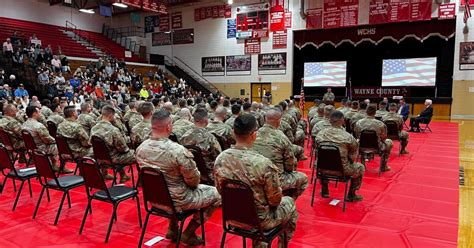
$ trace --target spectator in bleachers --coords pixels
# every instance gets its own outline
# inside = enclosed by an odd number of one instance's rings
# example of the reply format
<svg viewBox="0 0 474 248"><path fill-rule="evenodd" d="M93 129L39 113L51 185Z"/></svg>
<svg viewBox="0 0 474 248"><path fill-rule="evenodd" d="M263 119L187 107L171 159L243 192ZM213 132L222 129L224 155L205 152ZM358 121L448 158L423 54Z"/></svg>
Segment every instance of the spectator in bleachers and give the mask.
<svg viewBox="0 0 474 248"><path fill-rule="evenodd" d="M41 64L46 62L47 61L47 57L44 50L42 49L40 49L40 51L38 55L36 57L36 64Z"/></svg>
<svg viewBox="0 0 474 248"><path fill-rule="evenodd" d="M53 57L53 52L50 44L47 44L49 45L45 48L44 52L45 51L46 60L48 61L52 59Z"/></svg>
<svg viewBox="0 0 474 248"><path fill-rule="evenodd" d="M0 68L0 84L3 84L5 81L5 73L4 69Z"/></svg>
<svg viewBox="0 0 474 248"><path fill-rule="evenodd" d="M27 90L25 89L23 84L20 84L18 88L14 91L14 94L15 98L19 98L28 97L29 95Z"/></svg>
<svg viewBox="0 0 474 248"><path fill-rule="evenodd" d="M71 73L71 70L69 64L68 58L65 56L63 56L61 60L62 70L62 72L67 73Z"/></svg>
<svg viewBox="0 0 474 248"><path fill-rule="evenodd" d="M19 49L14 53L13 58L13 66L19 68L23 68L24 64L24 59L23 55L20 51Z"/></svg>
<svg viewBox="0 0 474 248"><path fill-rule="evenodd" d="M5 42L3 44L3 53L5 57L10 58L13 56L13 44L11 42L10 38L7 38Z"/></svg>
<svg viewBox="0 0 474 248"><path fill-rule="evenodd" d="M54 55L52 60L51 61L52 68L54 72L61 72L62 67L61 62L61 60L57 57L59 56Z"/></svg>

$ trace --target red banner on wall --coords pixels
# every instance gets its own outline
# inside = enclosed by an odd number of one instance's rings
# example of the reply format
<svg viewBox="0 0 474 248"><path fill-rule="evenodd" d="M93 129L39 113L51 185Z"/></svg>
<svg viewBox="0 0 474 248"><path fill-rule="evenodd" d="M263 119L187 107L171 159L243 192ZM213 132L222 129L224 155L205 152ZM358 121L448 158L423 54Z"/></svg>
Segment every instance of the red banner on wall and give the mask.
<svg viewBox="0 0 474 248"><path fill-rule="evenodd" d="M284 30L285 28L285 23L284 14L286 14L282 11L277 11L279 12L271 12L270 15L270 31L277 31Z"/></svg>
<svg viewBox="0 0 474 248"><path fill-rule="evenodd" d="M443 4L439 5L438 14L438 19L454 19L455 17L456 3L445 3L447 4Z"/></svg>
<svg viewBox="0 0 474 248"><path fill-rule="evenodd" d="M431 13L432 1L430 0L411 0L410 13L410 19L411 21L424 20L431 20Z"/></svg>
<svg viewBox="0 0 474 248"><path fill-rule="evenodd" d="M169 14L161 14L163 15L159 15L159 28L161 32L165 32L170 31L170 27Z"/></svg>
<svg viewBox="0 0 474 248"><path fill-rule="evenodd" d="M247 54L259 54L261 51L261 44L260 39L256 38L258 39L247 39L245 40L244 53Z"/></svg>
<svg viewBox="0 0 474 248"><path fill-rule="evenodd" d="M324 9L323 16L323 28L336 28L341 26L341 6L340 1L342 0L324 0L323 9Z"/></svg>
<svg viewBox="0 0 474 248"><path fill-rule="evenodd" d="M340 26L343 27L354 26L358 25L358 18L359 0L347 0L342 2L341 3L341 19Z"/></svg>
<svg viewBox="0 0 474 248"><path fill-rule="evenodd" d="M287 30L282 30L284 31L277 31L273 32L273 49L282 49L287 48Z"/></svg>
<svg viewBox="0 0 474 248"><path fill-rule="evenodd" d="M172 12L171 18L172 28L174 29L178 29L182 28L182 13L180 12L174 12L173 14Z"/></svg>
<svg viewBox="0 0 474 248"><path fill-rule="evenodd" d="M369 24L373 24L386 23L388 19L388 15L389 7L390 0L370 0L369 11Z"/></svg>
<svg viewBox="0 0 474 248"><path fill-rule="evenodd" d="M389 8L389 12L387 18L388 18L387 22L394 22L409 21L410 17L410 0L391 0L390 3Z"/></svg>
<svg viewBox="0 0 474 248"><path fill-rule="evenodd" d="M290 29L292 26L292 12L285 12L285 29Z"/></svg>
<svg viewBox="0 0 474 248"><path fill-rule="evenodd" d="M306 25L306 29L321 29L323 25L322 24L322 15L323 9L319 8L321 9L308 9L307 12Z"/></svg>

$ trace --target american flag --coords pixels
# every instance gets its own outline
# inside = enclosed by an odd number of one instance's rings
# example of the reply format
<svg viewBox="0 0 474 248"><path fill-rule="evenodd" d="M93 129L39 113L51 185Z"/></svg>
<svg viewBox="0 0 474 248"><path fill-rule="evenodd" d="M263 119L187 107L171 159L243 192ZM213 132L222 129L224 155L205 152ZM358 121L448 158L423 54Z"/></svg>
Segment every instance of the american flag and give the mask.
<svg viewBox="0 0 474 248"><path fill-rule="evenodd" d="M300 98L300 102L299 100L300 104L299 107L302 111L304 113L305 98L304 89L304 80L302 80L301 85Z"/></svg>
<svg viewBox="0 0 474 248"><path fill-rule="evenodd" d="M468 20L471 16L470 4L470 0L465 0L465 4L464 19L463 18L464 23L467 23Z"/></svg>
<svg viewBox="0 0 474 248"><path fill-rule="evenodd" d="M435 86L436 70L436 58L416 58L414 59L404 59L384 60L383 65L382 86Z"/></svg>
<svg viewBox="0 0 474 248"><path fill-rule="evenodd" d="M346 82L346 62L319 62L315 63L304 63L304 83L308 86L318 86L322 87L331 86L336 87L341 86L345 86Z"/></svg>

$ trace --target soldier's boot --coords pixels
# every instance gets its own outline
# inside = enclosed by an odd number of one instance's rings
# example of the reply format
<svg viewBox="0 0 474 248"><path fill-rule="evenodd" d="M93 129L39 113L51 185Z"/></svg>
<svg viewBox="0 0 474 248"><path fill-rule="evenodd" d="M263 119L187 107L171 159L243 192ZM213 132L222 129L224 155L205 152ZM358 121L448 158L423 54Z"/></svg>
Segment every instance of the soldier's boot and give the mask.
<svg viewBox="0 0 474 248"><path fill-rule="evenodd" d="M349 192L346 199L349 203L350 202L362 201L363 197L361 195L357 195L356 192L356 190L352 183L352 181L350 187Z"/></svg>
<svg viewBox="0 0 474 248"><path fill-rule="evenodd" d="M169 219L169 223L168 230L165 237L173 242L175 242L177 241L178 233L178 221L175 219Z"/></svg>
<svg viewBox="0 0 474 248"><path fill-rule="evenodd" d="M65 166L65 163L63 168L62 166L62 168L61 173L64 174L70 174L74 172L73 170L69 169Z"/></svg>
<svg viewBox="0 0 474 248"><path fill-rule="evenodd" d="M401 149L400 154L406 154L410 153L406 150L407 143L409 142L405 141L401 141Z"/></svg>
<svg viewBox="0 0 474 248"><path fill-rule="evenodd" d="M389 171L392 169L387 165L388 161L388 155L382 155L381 162L382 163L381 166L381 171L384 172Z"/></svg>
<svg viewBox="0 0 474 248"><path fill-rule="evenodd" d="M321 182L321 187L322 185L321 192L321 197L325 198L329 198L329 191L328 182Z"/></svg>
<svg viewBox="0 0 474 248"><path fill-rule="evenodd" d="M121 176L120 183L124 183L130 180L130 177L126 174L124 170L122 169L120 172L120 178Z"/></svg>
<svg viewBox="0 0 474 248"><path fill-rule="evenodd" d="M107 169L103 168L102 170L101 168L102 174L105 180L113 180L114 178L112 175L108 174Z"/></svg>
<svg viewBox="0 0 474 248"><path fill-rule="evenodd" d="M278 248L284 248L288 246L288 236L287 238L287 242L285 246L285 240L283 236L284 235L280 235L278 241Z"/></svg>
<svg viewBox="0 0 474 248"><path fill-rule="evenodd" d="M255 248L266 248L268 247L267 243L260 241L258 241L252 240L252 247Z"/></svg>
<svg viewBox="0 0 474 248"><path fill-rule="evenodd" d="M202 245L205 243L204 242L201 238L197 236L195 232L200 226L200 224L196 221L194 219L189 222L189 223L182 235L182 242L187 245L192 246L197 246Z"/></svg>

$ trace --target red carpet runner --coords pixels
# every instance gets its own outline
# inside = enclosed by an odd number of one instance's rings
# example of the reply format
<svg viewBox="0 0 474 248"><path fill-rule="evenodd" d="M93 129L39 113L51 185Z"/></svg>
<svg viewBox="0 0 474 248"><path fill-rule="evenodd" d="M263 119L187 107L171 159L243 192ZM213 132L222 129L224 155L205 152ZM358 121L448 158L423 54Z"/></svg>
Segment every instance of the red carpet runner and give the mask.
<svg viewBox="0 0 474 248"><path fill-rule="evenodd" d="M331 199L323 199L316 194L314 207L310 207L311 187L304 194L297 202L299 217L296 234L289 247L456 247L457 239L459 197L458 192L458 128L456 123L432 123L433 133L410 134L409 154L399 157L397 154L399 145L396 141L389 161L392 171L377 176L378 160L369 163L360 193L364 196L364 201L356 203L348 203L346 213L342 213L342 203L335 207L328 204ZM15 197L10 179L4 191L0 196L0 247L137 247L140 231L137 220L136 205L133 201L123 202L118 209L118 221L114 224L108 245L103 243L111 211L111 206L98 202L93 203L93 214L88 217L83 234L78 234L81 219L87 203L84 187L71 191L72 208L68 210L66 202L57 227L52 225L54 220L61 196L59 192L52 191L50 204L44 196L36 220L32 220L32 215L40 190L39 182L33 181L33 198L29 197L27 187L25 187L15 212L10 211ZM206 224L206 247L218 247L222 233L221 212L217 211L210 221ZM158 235L165 236L167 220L152 216L145 237L146 241ZM228 234L226 247L242 247L242 242L240 238ZM343 183L336 188L331 183L330 188L331 198L341 199L343 192ZM154 245L154 247L175 247L166 240ZM300 170L310 174L307 160L300 164ZM317 192L321 188L318 183Z"/></svg>

